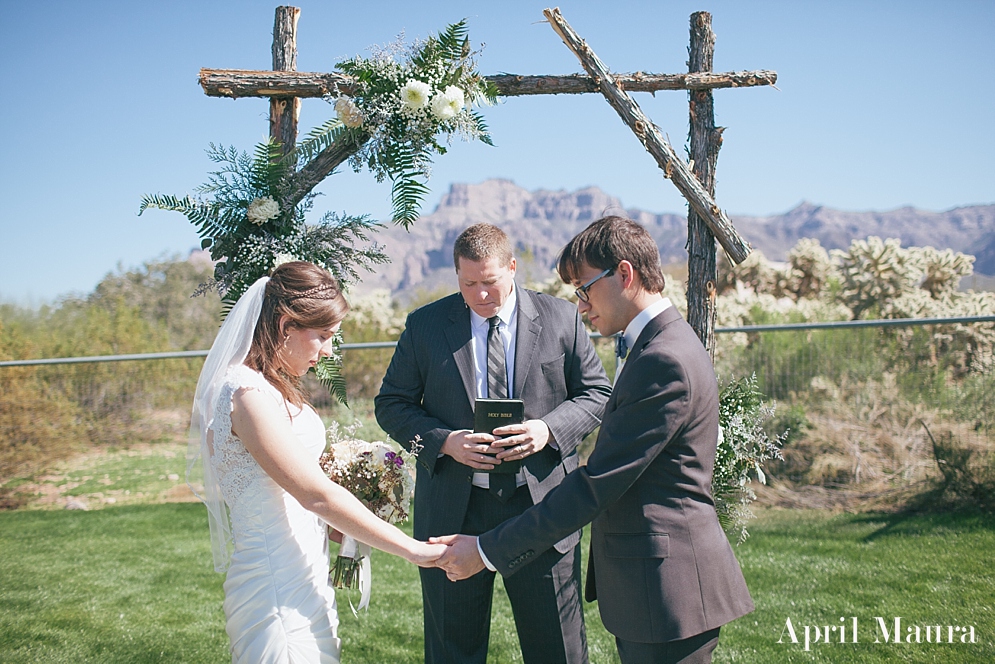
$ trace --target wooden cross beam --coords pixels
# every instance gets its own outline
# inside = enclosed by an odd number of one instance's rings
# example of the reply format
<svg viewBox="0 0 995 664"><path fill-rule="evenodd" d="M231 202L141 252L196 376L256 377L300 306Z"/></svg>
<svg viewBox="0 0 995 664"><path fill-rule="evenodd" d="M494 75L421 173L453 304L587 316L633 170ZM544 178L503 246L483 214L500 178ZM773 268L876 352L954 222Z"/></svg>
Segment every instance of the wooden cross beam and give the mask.
<svg viewBox="0 0 995 664"><path fill-rule="evenodd" d="M286 71L263 71L201 68L198 80L206 95L216 97L240 98L247 97L275 97L321 98L336 94L352 95L356 82L345 74ZM638 72L614 75L617 82L629 91L652 93L661 90L703 90L774 85L777 78L776 71L707 72L680 74L658 74ZM511 74L503 74L484 77L494 84L501 96L513 96L596 93L599 89L597 82L589 76L579 74L526 76Z"/></svg>

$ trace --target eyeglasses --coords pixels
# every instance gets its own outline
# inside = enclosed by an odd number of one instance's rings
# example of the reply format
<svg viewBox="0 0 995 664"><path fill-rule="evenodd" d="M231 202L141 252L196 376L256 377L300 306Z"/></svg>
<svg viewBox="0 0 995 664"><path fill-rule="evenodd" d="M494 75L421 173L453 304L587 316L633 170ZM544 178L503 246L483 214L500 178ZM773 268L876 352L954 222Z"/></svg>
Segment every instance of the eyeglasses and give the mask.
<svg viewBox="0 0 995 664"><path fill-rule="evenodd" d="M589 301L588 291L597 281L605 277L613 274L615 268L610 268L603 271L598 275L586 283L580 286L574 291L579 300L585 303Z"/></svg>

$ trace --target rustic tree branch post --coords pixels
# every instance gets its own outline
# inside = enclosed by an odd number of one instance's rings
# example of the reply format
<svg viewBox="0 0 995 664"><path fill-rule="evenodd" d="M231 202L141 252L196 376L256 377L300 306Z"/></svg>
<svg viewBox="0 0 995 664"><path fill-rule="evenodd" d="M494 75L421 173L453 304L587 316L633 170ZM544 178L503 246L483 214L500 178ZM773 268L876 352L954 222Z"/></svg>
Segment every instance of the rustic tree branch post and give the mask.
<svg viewBox="0 0 995 664"><path fill-rule="evenodd" d="M355 83L351 77L337 72L325 73L286 71L260 71L201 68L198 80L207 96L235 98L253 97L294 96L300 98L322 98L336 92L347 95L353 92ZM776 72L765 70L754 71L710 72L679 74L659 74L639 72L614 75L615 81L626 90L632 92L654 92L664 90L691 90L748 87L774 85L777 79ZM484 78L494 84L500 96L515 96L598 93L600 88L593 78L583 74L530 76L510 74L488 75Z"/></svg>
<svg viewBox="0 0 995 664"><path fill-rule="evenodd" d="M600 91L653 157L664 172L665 177L672 180L690 205L706 223L731 258L737 263L743 262L751 251L751 247L738 233L728 218L684 162L678 158L672 147L664 138L657 127L648 119L635 102L616 82L610 71L591 49L568 24L557 9L545 9L544 13L550 24L570 50L574 52L589 75L599 83Z"/></svg>
<svg viewBox="0 0 995 664"><path fill-rule="evenodd" d="M715 238L705 222L693 208L688 210L688 267L687 302L688 322L696 332L709 354L714 361L714 330L716 311L716 259ZM710 89L689 90L690 148L694 174L714 199L715 193L715 173L718 155L722 140L722 128L715 128L713 97ZM696 12L690 16L690 42L688 68L691 73L708 72L712 69L715 41L715 36L711 28L711 15L706 12Z"/></svg>
<svg viewBox="0 0 995 664"><path fill-rule="evenodd" d="M300 12L299 7L281 6L275 9L272 51L273 70L282 72L295 71L297 64L296 31ZM270 137L281 143L283 154L290 152L296 143L301 103L300 98L293 96L270 97Z"/></svg>

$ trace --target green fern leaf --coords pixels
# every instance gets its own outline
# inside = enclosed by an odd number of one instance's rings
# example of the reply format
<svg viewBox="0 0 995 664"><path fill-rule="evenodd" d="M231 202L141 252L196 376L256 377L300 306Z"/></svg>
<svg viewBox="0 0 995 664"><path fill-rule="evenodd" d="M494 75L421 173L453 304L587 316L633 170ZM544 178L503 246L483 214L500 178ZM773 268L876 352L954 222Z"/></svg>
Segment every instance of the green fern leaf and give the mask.
<svg viewBox="0 0 995 664"><path fill-rule="evenodd" d="M348 407L346 388L346 382L341 370L341 365L331 358L326 357L321 359L315 367L315 374L321 384L326 387L331 395L335 397L339 402Z"/></svg>

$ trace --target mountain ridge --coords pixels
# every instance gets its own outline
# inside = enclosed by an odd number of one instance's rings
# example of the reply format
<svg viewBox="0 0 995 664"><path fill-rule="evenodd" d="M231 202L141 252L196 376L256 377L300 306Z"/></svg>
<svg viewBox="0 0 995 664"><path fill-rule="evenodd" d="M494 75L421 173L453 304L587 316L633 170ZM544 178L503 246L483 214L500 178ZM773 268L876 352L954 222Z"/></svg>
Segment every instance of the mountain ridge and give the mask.
<svg viewBox="0 0 995 664"><path fill-rule="evenodd" d="M532 278L544 279L566 242L594 220L611 213L630 217L644 226L658 244L664 264L686 262L686 215L673 213L655 213L635 208L626 208L619 199L593 185L575 190L527 190L508 179L491 179L477 184L453 183L431 214L422 216L408 231L396 226L383 227L376 237L393 262L379 267L375 274L364 275L363 288L387 288L394 294L453 287L452 246L459 233L470 224L489 221L507 231L522 266L533 271ZM904 246L933 246L939 249L947 248L976 256L975 273L995 276L995 204L963 206L940 212L923 211L907 206L887 211L848 212L803 201L783 214L764 216L731 215L731 221L752 246L772 260L785 260L788 251L803 237L817 238L827 250L848 248L852 240L874 235L884 238L898 237Z"/></svg>

